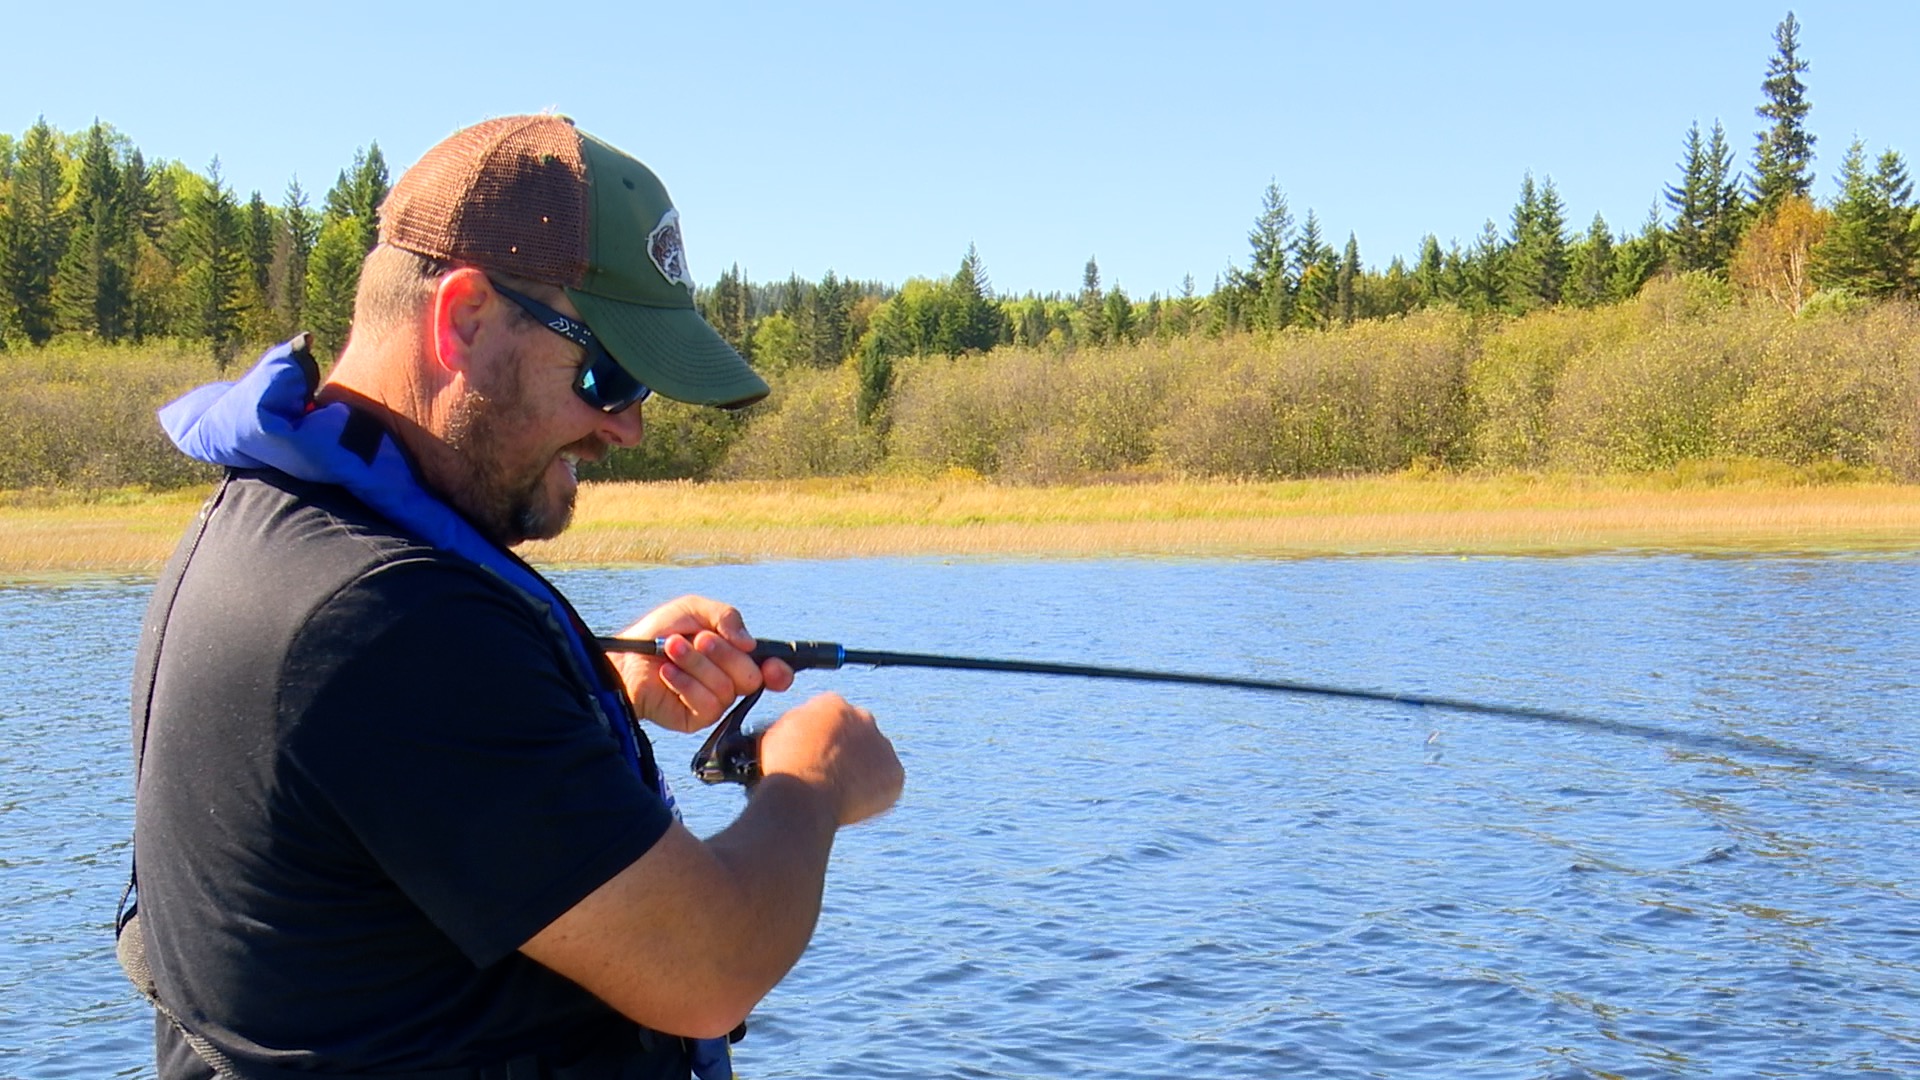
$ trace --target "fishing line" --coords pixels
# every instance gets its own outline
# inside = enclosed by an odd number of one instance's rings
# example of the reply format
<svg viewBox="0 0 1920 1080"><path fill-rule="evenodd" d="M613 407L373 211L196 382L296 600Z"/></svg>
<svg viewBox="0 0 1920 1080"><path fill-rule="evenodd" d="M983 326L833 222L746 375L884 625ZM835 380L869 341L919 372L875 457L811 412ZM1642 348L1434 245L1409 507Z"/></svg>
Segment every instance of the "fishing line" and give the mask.
<svg viewBox="0 0 1920 1080"><path fill-rule="evenodd" d="M1273 680L1085 664L965 657L935 654L851 649L835 642L759 640L751 654L755 660L780 659L796 670L836 670L846 667L901 667L1027 674L1186 685L1248 690L1426 708L1543 723L1693 748L1700 751L1766 759L1856 780L1920 791L1920 780L1905 774L1753 736L1696 732L1649 723L1596 717L1566 711L1482 702L1445 696L1341 687L1287 680ZM720 722L692 760L694 774L707 783L751 783L759 778L758 734L743 730L744 719L762 694L756 690L739 701ZM601 637L597 643L607 651L663 656L665 640Z"/></svg>

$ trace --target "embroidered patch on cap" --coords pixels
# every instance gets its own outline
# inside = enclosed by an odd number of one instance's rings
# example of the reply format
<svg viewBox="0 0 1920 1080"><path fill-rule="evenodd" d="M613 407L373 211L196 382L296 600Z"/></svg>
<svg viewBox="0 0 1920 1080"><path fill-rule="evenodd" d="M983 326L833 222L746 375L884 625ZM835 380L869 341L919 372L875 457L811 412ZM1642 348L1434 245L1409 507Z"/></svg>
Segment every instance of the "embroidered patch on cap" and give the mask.
<svg viewBox="0 0 1920 1080"><path fill-rule="evenodd" d="M654 265L667 280L683 285L692 294L695 290L695 284L689 271L680 229L677 209L669 208L663 215L655 229L649 234L648 251Z"/></svg>

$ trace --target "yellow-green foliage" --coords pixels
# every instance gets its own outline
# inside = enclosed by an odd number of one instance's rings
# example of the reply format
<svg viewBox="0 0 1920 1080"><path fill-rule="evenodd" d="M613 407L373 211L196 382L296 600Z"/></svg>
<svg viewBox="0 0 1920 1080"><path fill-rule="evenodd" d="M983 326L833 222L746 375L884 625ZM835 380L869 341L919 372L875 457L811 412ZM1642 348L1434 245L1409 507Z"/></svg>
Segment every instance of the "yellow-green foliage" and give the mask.
<svg viewBox="0 0 1920 1080"><path fill-rule="evenodd" d="M1670 470L1701 462L1774 461L1820 476L1886 475L1920 481L1920 307L1910 303L1808 304L1797 317L1772 304L1739 306L1720 282L1685 276L1652 283L1633 302L1586 310L1555 309L1513 319L1434 310L1322 332L1291 330L1271 335L1182 336L1113 348L1001 347L989 353L900 359L887 400L868 424L858 419L858 371L799 366L771 375L775 394L743 417L666 402L648 403L645 443L590 470L598 478L782 478L877 474L976 475L1031 484L1157 473L1193 477L1275 478L1430 469L1610 473ZM211 475L170 450L152 417L156 406L215 373L198 346L55 347L0 353L0 489L174 487Z"/></svg>
<svg viewBox="0 0 1920 1080"><path fill-rule="evenodd" d="M57 342L45 348L0 352L0 489L55 488L94 490L132 486L171 488L211 479L214 471L180 456L166 439L155 418L155 409L185 390L216 376L203 344L160 343L115 347Z"/></svg>
<svg viewBox="0 0 1920 1080"><path fill-rule="evenodd" d="M954 471L1033 483L1132 472L1267 478L1434 468L1605 473L1669 469L1687 462L1746 458L1920 477L1920 309L1908 304L1810 308L1797 318L1774 306L1738 306L1724 284L1701 276L1653 282L1632 302L1592 310L1555 309L1515 318L1435 310L1323 332L1186 337L1104 349L1001 348L987 354L901 360L886 407L870 429L855 422L848 375L802 376L753 420L729 459L728 476L839 475L873 469L931 476Z"/></svg>
<svg viewBox="0 0 1920 1080"><path fill-rule="evenodd" d="M780 479L858 474L870 471L878 461L878 433L862 428L856 417L857 381L852 365L829 370L796 367L773 381L773 392L769 399L753 407L748 423L750 436L735 441L718 471L726 477Z"/></svg>

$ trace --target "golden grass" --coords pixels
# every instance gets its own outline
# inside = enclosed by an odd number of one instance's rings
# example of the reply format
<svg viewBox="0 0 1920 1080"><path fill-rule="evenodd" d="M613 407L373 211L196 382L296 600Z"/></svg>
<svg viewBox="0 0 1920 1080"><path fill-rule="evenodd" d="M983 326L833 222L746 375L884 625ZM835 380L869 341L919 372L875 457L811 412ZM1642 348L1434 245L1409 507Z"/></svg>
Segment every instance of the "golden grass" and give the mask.
<svg viewBox="0 0 1920 1080"><path fill-rule="evenodd" d="M1663 480L1393 477L1265 483L1159 483L1013 488L966 481L845 480L768 483L599 485L584 490L574 528L556 541L530 546L529 557L547 564L577 564L895 555L981 555L1070 556L1137 555L1282 557L1336 554L1469 553L1574 553L1616 550L1679 550L1709 552L1920 550L1920 487L1880 484L1804 486L1774 483L1671 489Z"/></svg>
<svg viewBox="0 0 1920 1080"><path fill-rule="evenodd" d="M774 482L597 484L584 486L574 528L555 541L529 545L524 554L544 565L613 565L883 556L1212 556L1295 557L1336 554L1568 554L1634 550L1734 553L1920 551L1920 486L1871 483L1808 485L1781 474L1743 480L1696 473L1621 478L1401 476L1257 483L1148 482L1059 487L1004 487L969 479L857 479ZM0 576L23 578L80 573L154 573L201 501L199 492L89 500L14 496L0 498Z"/></svg>

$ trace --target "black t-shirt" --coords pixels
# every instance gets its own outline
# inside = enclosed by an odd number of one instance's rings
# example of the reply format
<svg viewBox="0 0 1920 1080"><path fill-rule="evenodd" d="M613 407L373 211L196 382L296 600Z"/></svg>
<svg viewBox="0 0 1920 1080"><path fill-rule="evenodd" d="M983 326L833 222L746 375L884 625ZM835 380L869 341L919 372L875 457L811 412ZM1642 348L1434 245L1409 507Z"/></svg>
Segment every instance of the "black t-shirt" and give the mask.
<svg viewBox="0 0 1920 1080"><path fill-rule="evenodd" d="M649 849L670 825L670 810L628 765L543 610L483 569L402 536L341 490L256 472L236 475L215 495L203 535L182 545L152 601L135 674L133 709L149 716L135 816L141 918L162 1001L238 1061L292 1069L399 1071L494 1063L543 1048L584 1046L633 1027L586 991L518 953L518 946ZM164 1023L159 1048L163 1080L206 1074Z"/></svg>

